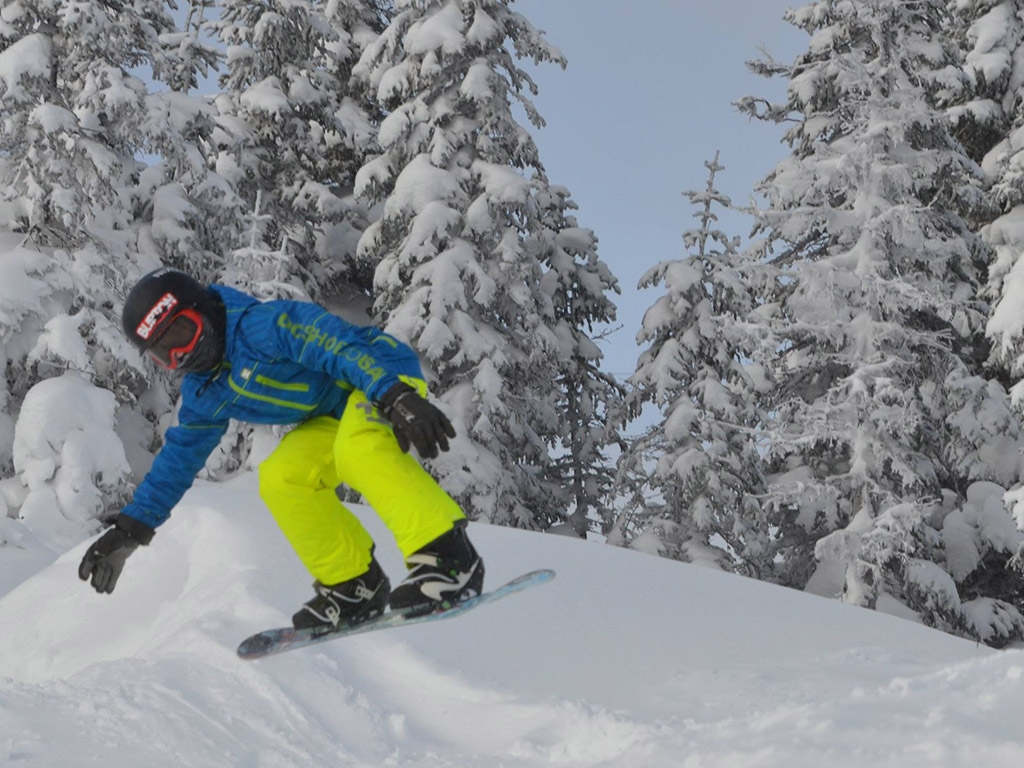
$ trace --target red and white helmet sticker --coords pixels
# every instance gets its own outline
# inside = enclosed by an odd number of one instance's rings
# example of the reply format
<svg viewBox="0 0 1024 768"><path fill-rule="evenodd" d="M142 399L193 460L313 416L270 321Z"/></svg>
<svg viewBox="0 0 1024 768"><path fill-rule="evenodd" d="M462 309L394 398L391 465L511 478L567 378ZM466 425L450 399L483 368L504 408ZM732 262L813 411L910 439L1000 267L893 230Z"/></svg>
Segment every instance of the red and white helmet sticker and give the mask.
<svg viewBox="0 0 1024 768"><path fill-rule="evenodd" d="M173 294L168 292L162 297L157 302L150 310L136 329L136 334L144 340L148 340L154 330L166 316L169 311L178 304L178 300Z"/></svg>

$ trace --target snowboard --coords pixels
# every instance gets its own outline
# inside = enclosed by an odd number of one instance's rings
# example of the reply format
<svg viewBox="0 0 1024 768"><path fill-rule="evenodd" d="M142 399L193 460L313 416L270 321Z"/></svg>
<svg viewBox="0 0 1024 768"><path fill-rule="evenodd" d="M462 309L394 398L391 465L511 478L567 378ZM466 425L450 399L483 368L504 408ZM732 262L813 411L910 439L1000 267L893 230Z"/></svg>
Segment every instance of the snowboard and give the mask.
<svg viewBox="0 0 1024 768"><path fill-rule="evenodd" d="M286 627L267 630L251 636L242 642L236 651L241 659L253 660L288 651L346 637L397 627L451 618L465 613L475 608L523 590L552 580L556 573L552 570L544 569L526 573L493 590L466 599L447 608L442 608L425 613L412 609L389 611L360 623L328 630L307 628L301 629Z"/></svg>

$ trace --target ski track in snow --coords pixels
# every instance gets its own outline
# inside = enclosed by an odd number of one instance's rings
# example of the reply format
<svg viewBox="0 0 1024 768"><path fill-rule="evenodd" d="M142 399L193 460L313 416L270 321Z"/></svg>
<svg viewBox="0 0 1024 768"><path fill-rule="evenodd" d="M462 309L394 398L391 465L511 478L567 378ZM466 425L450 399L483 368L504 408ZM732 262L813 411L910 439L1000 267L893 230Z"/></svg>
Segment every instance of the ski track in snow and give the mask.
<svg viewBox="0 0 1024 768"><path fill-rule="evenodd" d="M97 596L76 578L83 544L0 597L0 765L60 767L103 765L108 768L202 766L682 766L689 768L864 766L1017 766L1024 746L1019 723L1024 706L1024 651L997 652L888 616L688 565L559 537L473 524L472 536L485 557L491 587L534 567L554 567L556 581L452 620L345 639L255 662L238 661L233 650L247 634L282 623L310 592L308 579L257 497L254 475L223 484L198 483L151 545L132 557L113 596ZM401 558L372 512L355 507L378 541L378 556L393 578L401 574Z"/></svg>

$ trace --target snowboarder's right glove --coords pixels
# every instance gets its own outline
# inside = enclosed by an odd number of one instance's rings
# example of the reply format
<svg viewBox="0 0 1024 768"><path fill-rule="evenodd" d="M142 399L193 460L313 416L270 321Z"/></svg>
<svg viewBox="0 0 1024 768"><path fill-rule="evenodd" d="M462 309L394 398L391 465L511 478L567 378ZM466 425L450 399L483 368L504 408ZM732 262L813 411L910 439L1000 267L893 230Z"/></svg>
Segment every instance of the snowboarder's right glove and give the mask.
<svg viewBox="0 0 1024 768"><path fill-rule="evenodd" d="M148 544L155 533L153 529L134 519L122 514L115 520L115 524L94 542L83 558L79 567L79 578L88 581L90 577L93 588L99 593L112 593L128 556L141 544Z"/></svg>
<svg viewBox="0 0 1024 768"><path fill-rule="evenodd" d="M414 446L422 458L435 458L439 451L449 451L448 438L454 438L456 433L450 421L440 410L419 395L413 387L403 382L398 382L386 391L381 398L378 406L383 415L390 420L400 448L404 452L408 452L410 443Z"/></svg>

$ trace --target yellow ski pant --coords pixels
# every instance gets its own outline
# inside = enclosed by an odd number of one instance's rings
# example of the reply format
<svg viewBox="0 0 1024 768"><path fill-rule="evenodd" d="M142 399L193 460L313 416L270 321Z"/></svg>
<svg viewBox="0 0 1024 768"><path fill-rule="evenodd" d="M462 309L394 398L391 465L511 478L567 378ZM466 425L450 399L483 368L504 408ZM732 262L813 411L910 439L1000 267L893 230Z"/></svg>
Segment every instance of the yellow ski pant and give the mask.
<svg viewBox="0 0 1024 768"><path fill-rule="evenodd" d="M401 452L391 428L360 390L352 392L340 420L326 415L302 423L284 437L273 453L259 467L260 494L290 543L311 574L322 583L331 585L365 574L371 560L372 538L359 521L341 502L334 491L342 482L361 494L390 529L404 558L452 528L464 515L456 503L420 465L412 455Z"/></svg>

